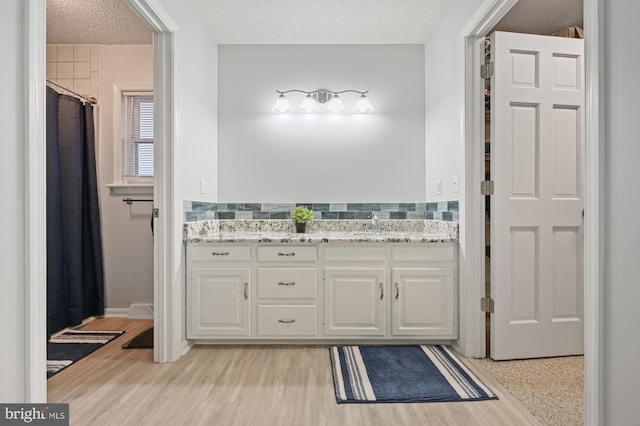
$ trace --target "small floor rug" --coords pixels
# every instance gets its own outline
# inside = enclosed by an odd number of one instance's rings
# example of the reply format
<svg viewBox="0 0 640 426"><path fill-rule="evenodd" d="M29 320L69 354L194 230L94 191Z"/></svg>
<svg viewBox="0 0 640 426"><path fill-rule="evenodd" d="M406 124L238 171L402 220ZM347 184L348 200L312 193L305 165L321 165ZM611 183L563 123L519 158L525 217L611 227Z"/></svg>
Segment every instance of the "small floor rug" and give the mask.
<svg viewBox="0 0 640 426"><path fill-rule="evenodd" d="M415 345L411 346L347 346L330 348L336 399L338 403L350 403L429 402L472 401L498 399L496 395L476 377L474 373L446 346L438 345Z"/></svg>
<svg viewBox="0 0 640 426"><path fill-rule="evenodd" d="M142 332L129 341L122 345L122 349L132 349L153 348L153 335L154 331L153 327L152 327Z"/></svg>
<svg viewBox="0 0 640 426"><path fill-rule="evenodd" d="M95 351L112 340L124 333L124 331L92 331L76 330L65 332L50 339L47 344L47 378L49 378L76 362Z"/></svg>

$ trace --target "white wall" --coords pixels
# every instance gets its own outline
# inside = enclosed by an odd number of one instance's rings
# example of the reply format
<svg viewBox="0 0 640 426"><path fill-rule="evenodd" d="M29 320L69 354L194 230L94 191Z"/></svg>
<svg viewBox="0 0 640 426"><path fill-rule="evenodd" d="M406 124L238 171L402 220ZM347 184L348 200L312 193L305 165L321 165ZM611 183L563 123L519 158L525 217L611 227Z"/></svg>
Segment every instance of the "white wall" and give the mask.
<svg viewBox="0 0 640 426"><path fill-rule="evenodd" d="M173 159L179 166L172 172L176 175L172 201L174 218L173 247L166 247L171 257L173 276L164 276L171 287L165 308L170 309L174 321L164 330L165 336L173 342L173 352L166 355L166 359L177 359L186 346L185 325L184 245L182 241L182 229L176 225L183 210L182 200L217 201L217 44L207 29L194 8L186 7L183 0L157 0L152 2L162 6L178 29L173 36L174 52L173 67L177 75L175 81L175 128L176 144ZM200 194L200 179L205 179L205 194ZM156 270L169 270L166 264ZM164 301L157 294L155 300ZM166 254L159 255L166 259Z"/></svg>
<svg viewBox="0 0 640 426"><path fill-rule="evenodd" d="M177 173L179 179L178 183L182 191L181 197L186 200L207 201L217 201L217 100L218 96L217 79L217 44L193 7L186 7L184 0L155 0L161 3L180 29L176 35L177 55L175 59L175 66L180 75L176 90L178 110L177 119L177 134L179 142L178 153L182 167ZM205 194L200 194L200 179L205 179Z"/></svg>
<svg viewBox="0 0 640 426"><path fill-rule="evenodd" d="M0 158L0 195L3 201L3 206L0 210L0 221L3 225L2 238L0 238L0 270L2 274L0 289L0 321L3 325L2 340L2 349L0 355L0 402L8 403L25 401L25 327L24 314L25 296L24 219L25 215L24 202L24 152L25 136L23 128L25 118L26 73L23 64L25 47L23 17L25 2L21 0L3 0L0 16L0 38L6 42L1 43L0 54L4 63L12 66L0 66L0 81L3 81L3 100L0 107L0 138L3 142Z"/></svg>
<svg viewBox="0 0 640 426"><path fill-rule="evenodd" d="M131 303L153 303L153 239L150 226L152 203L134 203L131 207L121 201L127 196L109 189L106 185L119 181L120 177L114 175L113 164L114 144L121 144L119 134L114 134L113 121L114 85L153 86L153 51L151 45L100 45L98 74L99 146L98 156L99 190L100 195L105 279L105 308L128 308ZM132 198L153 198L152 187L147 193L133 192Z"/></svg>
<svg viewBox="0 0 640 426"><path fill-rule="evenodd" d="M464 199L460 196L465 192L453 193L453 176L459 176L460 190L464 192L465 172L465 143L462 118L464 107L464 54L461 48L463 41L460 32L483 2L482 0L451 0L447 6L447 11L436 31L433 33L425 47L426 70L425 74L426 86L426 199L430 201L453 200L462 201L460 207L460 247L459 260L464 266L467 261L467 236ZM466 307L470 300L475 300L477 293L472 286L476 284L468 280L465 274L467 268L461 268L459 279L459 335L458 346L461 351L468 354L474 353L470 345L474 331L472 318L468 318ZM436 180L442 181L441 194L436 193Z"/></svg>
<svg viewBox="0 0 640 426"><path fill-rule="evenodd" d="M640 67L640 56L638 52L638 37L634 30L640 11L640 3L626 0L605 0L604 5L605 27L604 38L605 42L604 51L605 61L604 91L606 102L605 150L606 154L605 193L600 195L606 200L604 305L603 330L603 387L601 391L604 396L604 425L635 425L638 421L637 385L640 381L640 334L638 330L640 323L640 264L638 256L638 244L640 240L640 229L637 224L640 210L640 198L637 187L640 177L638 162L640 158L640 146L638 134L638 123L640 88L637 71ZM587 38L590 30L585 28Z"/></svg>
<svg viewBox="0 0 640 426"><path fill-rule="evenodd" d="M464 147L462 115L463 111L462 102L464 94L464 58L461 49L460 31L483 2L482 0L452 0L447 3L447 11L438 28L432 35L425 47L426 69L426 121L427 125L426 144L426 197L428 201L455 200L460 199L460 193L454 193L452 180L454 175L462 177L465 166L464 159ZM436 194L436 182L439 178L442 182L442 194ZM464 185L464 180L460 178L460 185Z"/></svg>
<svg viewBox="0 0 640 426"><path fill-rule="evenodd" d="M425 173L424 84L424 46L417 45L225 45L219 47L219 119L218 136L219 202L263 201L332 202L416 202L425 200L424 177ZM337 91L347 89L370 90L368 96L376 111L371 114L279 114L270 111L277 97L275 90L300 89L310 91L320 89ZM351 92L340 95L347 107L353 106L359 95ZM296 110L305 95L298 93L287 95Z"/></svg>

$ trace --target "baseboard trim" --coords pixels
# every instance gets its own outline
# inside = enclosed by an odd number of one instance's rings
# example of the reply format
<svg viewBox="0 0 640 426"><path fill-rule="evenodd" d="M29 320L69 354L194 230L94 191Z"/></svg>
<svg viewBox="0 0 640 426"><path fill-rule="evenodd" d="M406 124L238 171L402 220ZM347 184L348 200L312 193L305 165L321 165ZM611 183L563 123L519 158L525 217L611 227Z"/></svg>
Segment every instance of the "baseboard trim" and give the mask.
<svg viewBox="0 0 640 426"><path fill-rule="evenodd" d="M129 308L105 308L104 317L111 318L145 319L154 319L154 315L153 304L133 303L135 304L131 304Z"/></svg>
<svg viewBox="0 0 640 426"><path fill-rule="evenodd" d="M109 318L126 318L128 317L129 309L127 308L105 308L105 310L104 317Z"/></svg>
<svg viewBox="0 0 640 426"><path fill-rule="evenodd" d="M181 358L183 356L192 348L193 345L194 344L186 340L184 340L183 343L183 345L180 352L181 356L180 354Z"/></svg>
<svg viewBox="0 0 640 426"><path fill-rule="evenodd" d="M128 312L128 316L127 314L128 319L154 319L154 305L151 303L134 303L129 306Z"/></svg>

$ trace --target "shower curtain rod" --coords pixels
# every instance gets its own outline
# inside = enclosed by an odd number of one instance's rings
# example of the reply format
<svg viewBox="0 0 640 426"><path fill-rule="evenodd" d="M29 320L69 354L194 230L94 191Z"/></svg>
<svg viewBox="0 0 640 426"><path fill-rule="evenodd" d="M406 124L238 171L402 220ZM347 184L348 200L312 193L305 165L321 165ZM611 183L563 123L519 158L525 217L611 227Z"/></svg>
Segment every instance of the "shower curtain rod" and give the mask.
<svg viewBox="0 0 640 426"><path fill-rule="evenodd" d="M97 102L95 98L93 97L88 97L71 90L64 86L48 78L47 77L47 82L64 90L85 100L92 104L96 104Z"/></svg>

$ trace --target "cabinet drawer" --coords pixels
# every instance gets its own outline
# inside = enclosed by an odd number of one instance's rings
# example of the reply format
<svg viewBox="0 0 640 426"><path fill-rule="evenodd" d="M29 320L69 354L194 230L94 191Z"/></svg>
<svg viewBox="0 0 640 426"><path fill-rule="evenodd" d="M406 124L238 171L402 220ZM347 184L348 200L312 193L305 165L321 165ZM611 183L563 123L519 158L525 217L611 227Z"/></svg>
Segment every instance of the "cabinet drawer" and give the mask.
<svg viewBox="0 0 640 426"><path fill-rule="evenodd" d="M392 246L392 260L397 261L454 261L454 246L433 246Z"/></svg>
<svg viewBox="0 0 640 426"><path fill-rule="evenodd" d="M258 329L258 334L262 336L314 336L317 334L316 313L316 305L258 305L257 317Z"/></svg>
<svg viewBox="0 0 640 426"><path fill-rule="evenodd" d="M324 249L324 260L333 262L348 261L385 261L385 252L386 250L384 246L326 246Z"/></svg>
<svg viewBox="0 0 640 426"><path fill-rule="evenodd" d="M259 298L289 298L293 299L310 298L316 298L317 290L317 270L314 268L258 268L258 277L257 290Z"/></svg>
<svg viewBox="0 0 640 426"><path fill-rule="evenodd" d="M194 261L247 261L251 260L251 246L235 245L228 245L208 244L206 245L196 245L191 247L191 259Z"/></svg>
<svg viewBox="0 0 640 426"><path fill-rule="evenodd" d="M312 261L316 261L317 257L317 251L315 246L294 246L285 245L281 246L259 246L257 249L257 253L258 261L292 262Z"/></svg>

